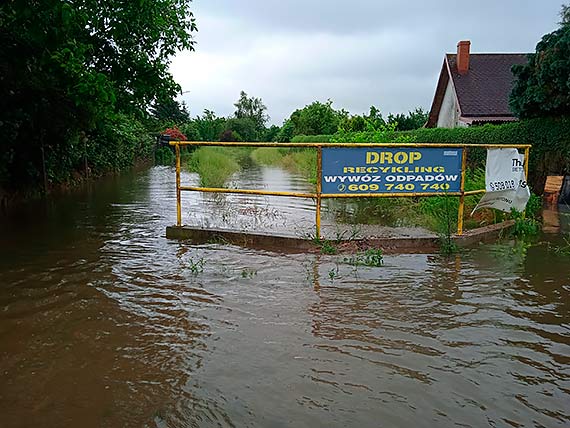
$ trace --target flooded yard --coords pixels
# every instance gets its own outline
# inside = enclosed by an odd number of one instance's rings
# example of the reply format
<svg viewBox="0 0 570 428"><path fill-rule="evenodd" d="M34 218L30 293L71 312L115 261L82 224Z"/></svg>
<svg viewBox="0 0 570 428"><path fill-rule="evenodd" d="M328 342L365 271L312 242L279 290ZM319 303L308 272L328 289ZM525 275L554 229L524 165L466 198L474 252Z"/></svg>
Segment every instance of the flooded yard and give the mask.
<svg viewBox="0 0 570 428"><path fill-rule="evenodd" d="M410 427L561 427L570 426L570 257L552 250L563 243L560 234L543 235L531 244L509 241L475 247L448 258L435 254L385 255L383 267L350 266L340 256L256 251L223 244L194 245L165 239L165 228L176 219L174 173L169 167L155 167L139 173L100 181L74 193L20 207L0 218L0 426L9 428L37 426L54 427ZM183 221L191 224L259 231L284 230L292 234L310 233L315 218L312 200L277 198L254 200L247 196L183 195ZM303 179L278 169L258 168L238 177L239 184L282 190L302 190L309 186ZM334 215L323 218L334 232ZM562 233L568 233L567 219L562 221ZM197 178L185 174L186 183Z"/></svg>

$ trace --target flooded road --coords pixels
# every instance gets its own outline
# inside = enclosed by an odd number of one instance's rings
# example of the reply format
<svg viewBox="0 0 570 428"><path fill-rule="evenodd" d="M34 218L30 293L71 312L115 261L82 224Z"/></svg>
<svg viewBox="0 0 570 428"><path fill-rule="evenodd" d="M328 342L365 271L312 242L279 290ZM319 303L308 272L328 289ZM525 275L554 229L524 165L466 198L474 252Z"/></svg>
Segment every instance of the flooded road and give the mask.
<svg viewBox="0 0 570 428"><path fill-rule="evenodd" d="M507 242L475 248L452 258L422 254L384 256L384 267L357 267L345 264L340 256L271 253L220 244L196 246L164 239L165 227L175 223L174 173L169 167L155 167L139 173L100 181L80 191L23 206L0 218L0 427L434 427L570 427L570 256L559 255L542 242L531 246ZM236 204L237 199L183 194L185 222L214 226L220 221L257 230L279 226L297 232L314 223L312 202L288 199ZM260 186L285 182L289 191L307 186L302 180L279 170L260 169L236 179ZM183 180L190 185L197 178L188 175ZM208 212L224 214L215 219Z"/></svg>

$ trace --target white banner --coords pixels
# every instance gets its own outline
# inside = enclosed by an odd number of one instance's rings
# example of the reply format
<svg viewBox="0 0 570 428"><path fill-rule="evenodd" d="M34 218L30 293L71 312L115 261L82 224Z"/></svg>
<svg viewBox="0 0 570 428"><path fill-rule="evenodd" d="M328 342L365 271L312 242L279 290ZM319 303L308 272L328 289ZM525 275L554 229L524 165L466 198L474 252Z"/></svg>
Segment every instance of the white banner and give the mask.
<svg viewBox="0 0 570 428"><path fill-rule="evenodd" d="M486 180L486 192L480 201L473 211L482 208L494 208L506 212L510 212L513 208L520 212L524 210L530 196L530 192L528 188L524 171L524 155L518 153L518 150L514 148L506 148L504 149L488 149L487 156L485 182Z"/></svg>

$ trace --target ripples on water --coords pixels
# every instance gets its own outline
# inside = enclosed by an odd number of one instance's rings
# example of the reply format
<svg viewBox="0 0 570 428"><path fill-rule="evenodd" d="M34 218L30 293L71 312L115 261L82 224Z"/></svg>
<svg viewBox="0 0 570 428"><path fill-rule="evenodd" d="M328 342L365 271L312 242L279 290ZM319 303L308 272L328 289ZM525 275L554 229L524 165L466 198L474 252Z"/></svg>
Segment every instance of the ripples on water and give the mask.
<svg viewBox="0 0 570 428"><path fill-rule="evenodd" d="M416 426L545 426L570 426L570 267L567 258L557 257L539 245L520 252L510 243L482 247L450 259L432 255L385 256L385 267L353 269L334 256L276 254L223 245L194 246L164 239L164 227L174 222L173 174L169 168L154 168L150 171L98 184L82 193L69 195L47 205L25 209L3 222L0 286L0 426L108 427L309 426L401 427ZM289 201L287 206L270 204L289 222L313 221L310 202L297 208ZM186 218L207 221L201 201L202 195L184 199ZM266 181L284 172L259 170L251 172L251 183ZM240 210L239 198L230 198L231 209Z"/></svg>

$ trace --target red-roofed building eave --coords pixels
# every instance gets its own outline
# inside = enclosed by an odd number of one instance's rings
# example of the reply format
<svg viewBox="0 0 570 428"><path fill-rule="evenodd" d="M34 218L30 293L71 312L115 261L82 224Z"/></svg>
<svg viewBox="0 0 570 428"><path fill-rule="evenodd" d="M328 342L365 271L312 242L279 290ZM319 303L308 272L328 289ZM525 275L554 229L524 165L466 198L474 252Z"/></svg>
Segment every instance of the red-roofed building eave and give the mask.
<svg viewBox="0 0 570 428"><path fill-rule="evenodd" d="M450 64L449 63L449 56L447 53L445 56L445 62L447 70L449 80L451 81L451 85L453 89L453 96L455 100L457 111L457 116L460 117L462 116L461 106L457 91L457 89L453 77Z"/></svg>
<svg viewBox="0 0 570 428"><path fill-rule="evenodd" d="M447 59L445 55L444 58L439 76L438 81L435 92L427 122L425 127L432 128L437 126L438 118L441 107L445 93L450 77L448 73Z"/></svg>
<svg viewBox="0 0 570 428"><path fill-rule="evenodd" d="M427 128L434 128L438 126L439 118L448 87L450 86L454 102L455 100L454 109L458 119L461 115L461 107L452 76L451 69L448 59L449 54L445 54L437 85L436 90L428 118L428 120L424 126Z"/></svg>
<svg viewBox="0 0 570 428"><path fill-rule="evenodd" d="M491 123L495 123L514 122L519 120L516 117L511 115L512 116L460 116L460 121L468 125L476 124Z"/></svg>

